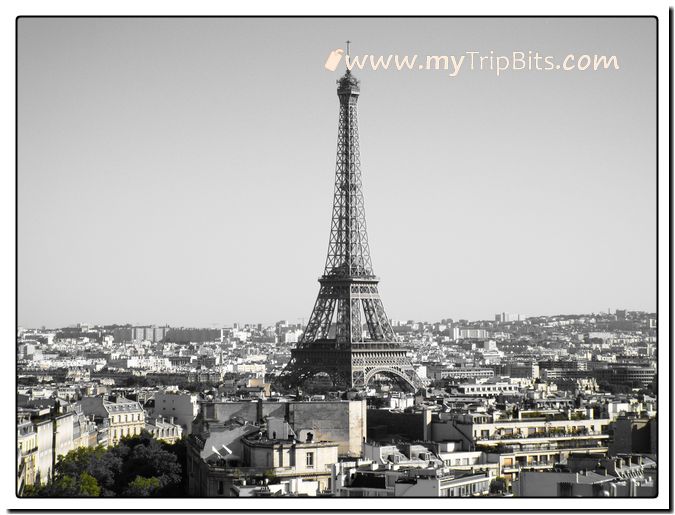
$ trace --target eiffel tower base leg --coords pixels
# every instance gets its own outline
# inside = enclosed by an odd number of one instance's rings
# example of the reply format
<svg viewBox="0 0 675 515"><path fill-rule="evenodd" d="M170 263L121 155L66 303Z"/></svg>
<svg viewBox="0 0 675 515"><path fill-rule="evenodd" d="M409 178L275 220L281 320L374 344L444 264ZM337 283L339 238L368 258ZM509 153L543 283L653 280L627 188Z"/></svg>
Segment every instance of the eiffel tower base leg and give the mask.
<svg viewBox="0 0 675 515"><path fill-rule="evenodd" d="M394 380L403 391L416 391L424 385L417 375L403 348L369 350L365 351L315 350L311 349L295 349L291 360L280 377L279 383L287 388L301 386L308 379L320 373L324 373L329 376L333 384L333 388L339 389L364 390L372 380L378 377L384 377Z"/></svg>

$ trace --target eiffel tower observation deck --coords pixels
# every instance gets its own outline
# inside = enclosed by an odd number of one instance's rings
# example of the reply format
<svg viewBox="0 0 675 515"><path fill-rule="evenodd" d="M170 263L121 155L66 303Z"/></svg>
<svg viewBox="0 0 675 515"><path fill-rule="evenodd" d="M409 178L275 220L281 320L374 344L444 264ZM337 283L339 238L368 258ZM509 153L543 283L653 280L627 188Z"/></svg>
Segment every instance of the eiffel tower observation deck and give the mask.
<svg viewBox="0 0 675 515"><path fill-rule="evenodd" d="M328 374L335 387L360 390L376 377L393 379L404 390L415 391L424 385L417 375L408 356L409 352L397 339L384 309L378 290L378 280L373 271L367 234L362 187L357 114L357 103L360 93L360 82L348 71L338 80L339 118L337 152L333 206L328 252L323 275L319 278L320 288L310 319L280 378L281 385L298 388L307 379L320 373Z"/></svg>

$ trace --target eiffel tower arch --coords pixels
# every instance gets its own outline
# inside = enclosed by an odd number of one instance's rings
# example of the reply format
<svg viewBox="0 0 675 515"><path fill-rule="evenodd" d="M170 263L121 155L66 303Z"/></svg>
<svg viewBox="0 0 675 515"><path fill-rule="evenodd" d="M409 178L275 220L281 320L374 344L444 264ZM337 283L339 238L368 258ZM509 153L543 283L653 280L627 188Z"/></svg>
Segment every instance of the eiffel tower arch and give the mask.
<svg viewBox="0 0 675 515"><path fill-rule="evenodd" d="M320 288L314 307L306 327L280 378L281 384L288 387L300 386L307 378L320 373L326 373L335 385L353 389L362 389L376 377L390 377L406 390L416 390L423 386L410 361L409 350L398 341L387 316L378 291L378 278L374 275L367 234L362 186L357 114L357 103L360 92L359 81L348 71L338 80L339 116L336 168L331 226L327 256L323 275L319 278Z"/></svg>

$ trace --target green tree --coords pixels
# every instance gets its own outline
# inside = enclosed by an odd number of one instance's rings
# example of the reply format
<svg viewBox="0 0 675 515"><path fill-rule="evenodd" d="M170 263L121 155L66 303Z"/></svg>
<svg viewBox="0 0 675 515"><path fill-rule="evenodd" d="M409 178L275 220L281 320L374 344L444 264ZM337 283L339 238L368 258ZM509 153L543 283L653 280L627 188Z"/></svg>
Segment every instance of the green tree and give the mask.
<svg viewBox="0 0 675 515"><path fill-rule="evenodd" d="M150 477L136 476L136 478L129 483L123 494L124 496L131 497L150 497L162 487L161 482L159 478L155 477Z"/></svg>
<svg viewBox="0 0 675 515"><path fill-rule="evenodd" d="M83 472L76 476L68 475L64 475L57 477L54 481L42 486L35 486L25 492L24 496L53 497L99 497L101 490L95 478L86 472Z"/></svg>
<svg viewBox="0 0 675 515"><path fill-rule="evenodd" d="M62 476L46 486L39 495L47 497L74 497L79 495L79 486L76 479L72 476Z"/></svg>
<svg viewBox="0 0 675 515"><path fill-rule="evenodd" d="M184 495L187 491L186 472L187 449L184 440L172 445L157 441L148 433L144 431L141 435L125 438L115 447L78 448L59 458L55 468L55 479L46 485L40 486L26 487L23 496L55 497L144 496Z"/></svg>
<svg viewBox="0 0 675 515"><path fill-rule="evenodd" d="M101 489L96 479L91 475L86 472L80 473L79 482L79 496L88 497L100 497Z"/></svg>
<svg viewBox="0 0 675 515"><path fill-rule="evenodd" d="M172 487L172 496L176 496L187 495L188 489L188 476L187 465L188 459L187 441L184 434L181 439L172 444L169 444L165 442L161 442L162 447L169 452L175 455L181 468L181 480L180 491Z"/></svg>
<svg viewBox="0 0 675 515"><path fill-rule="evenodd" d="M96 480L98 485L104 490L100 493L105 496L114 495L116 491L115 487L116 479L120 472L123 461L122 457L101 446L93 448L79 448L70 452L64 456L60 458L55 468L56 476L65 476L78 477L81 473L85 472Z"/></svg>
<svg viewBox="0 0 675 515"><path fill-rule="evenodd" d="M93 448L81 447L69 452L64 456L59 457L55 470L56 474L67 475L76 475L80 472L86 469L91 461L95 456L99 456L105 453L107 451L101 446Z"/></svg>
<svg viewBox="0 0 675 515"><path fill-rule="evenodd" d="M136 476L148 477L155 477L159 479L162 487L157 491L158 495L170 494L174 495L173 489L181 485L182 477L182 467L178 462L177 455L164 448L161 443L151 437L146 431L139 436L123 440L122 444L113 450L123 457L123 464L120 474L117 479L117 491L121 492Z"/></svg>

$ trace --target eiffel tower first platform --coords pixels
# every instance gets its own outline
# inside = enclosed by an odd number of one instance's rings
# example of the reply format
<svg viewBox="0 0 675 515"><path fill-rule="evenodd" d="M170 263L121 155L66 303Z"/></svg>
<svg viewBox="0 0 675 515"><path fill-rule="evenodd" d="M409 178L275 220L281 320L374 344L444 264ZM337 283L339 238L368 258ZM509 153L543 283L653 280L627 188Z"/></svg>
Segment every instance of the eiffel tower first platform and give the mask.
<svg viewBox="0 0 675 515"><path fill-rule="evenodd" d="M424 385L414 370L406 349L397 340L383 306L378 290L378 279L373 272L367 235L361 177L357 114L357 103L360 91L358 80L348 71L338 80L339 122L334 197L329 245L324 274L319 278L320 288L309 322L280 378L280 383L287 387L298 387L308 378L320 373L326 373L336 387L361 390L376 376L387 376L396 381L404 390L415 391Z"/></svg>

